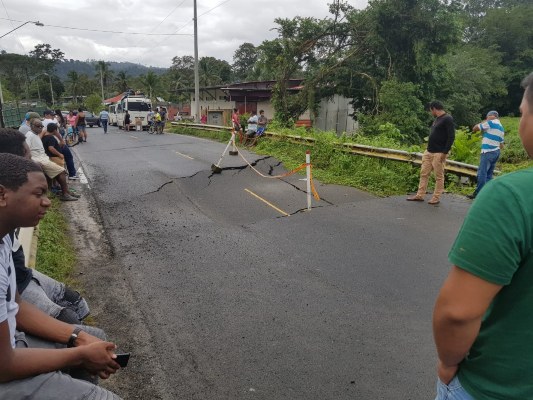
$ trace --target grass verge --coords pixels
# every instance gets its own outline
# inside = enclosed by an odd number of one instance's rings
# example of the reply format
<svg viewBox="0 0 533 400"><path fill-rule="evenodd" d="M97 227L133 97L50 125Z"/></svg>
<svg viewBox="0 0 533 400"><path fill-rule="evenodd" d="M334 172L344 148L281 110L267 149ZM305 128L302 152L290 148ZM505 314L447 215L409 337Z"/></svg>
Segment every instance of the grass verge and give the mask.
<svg viewBox="0 0 533 400"><path fill-rule="evenodd" d="M57 280L74 287L75 282L72 277L72 272L76 262L76 254L69 236L68 235L68 224L60 208L62 203L56 198L52 198L52 205L39 225L39 231L36 260L36 268L41 272Z"/></svg>

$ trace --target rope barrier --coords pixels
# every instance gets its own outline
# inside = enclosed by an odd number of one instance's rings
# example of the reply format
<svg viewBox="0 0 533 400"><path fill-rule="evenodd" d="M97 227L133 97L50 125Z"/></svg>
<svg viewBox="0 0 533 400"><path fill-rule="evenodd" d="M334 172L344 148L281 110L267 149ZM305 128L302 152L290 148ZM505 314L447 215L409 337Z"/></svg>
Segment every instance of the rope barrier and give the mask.
<svg viewBox="0 0 533 400"><path fill-rule="evenodd" d="M253 166L243 155L238 147L236 147L237 151L239 155L246 163L250 168L260 176L264 178L271 179L279 179L290 176L301 170L305 168L309 165L311 168L311 178L310 176L311 189L313 196L319 202L320 198L314 184L312 177L312 164L307 164L305 163L290 171L286 173L279 175L271 176L273 175L266 175L262 173Z"/></svg>

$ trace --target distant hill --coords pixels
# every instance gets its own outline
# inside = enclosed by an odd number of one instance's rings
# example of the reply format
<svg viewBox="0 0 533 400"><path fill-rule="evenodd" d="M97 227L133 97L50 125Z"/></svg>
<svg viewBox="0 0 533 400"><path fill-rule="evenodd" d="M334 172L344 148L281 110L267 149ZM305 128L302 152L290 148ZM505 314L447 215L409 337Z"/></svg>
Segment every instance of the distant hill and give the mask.
<svg viewBox="0 0 533 400"><path fill-rule="evenodd" d="M71 60L65 60L57 64L55 70L56 75L62 80L66 80L68 72L73 70L80 74L86 74L90 77L94 77L96 73L95 66L98 62L95 60L82 61L70 59ZM124 71L129 77L136 77L145 74L150 70L159 75L164 73L169 69L157 67L148 67L143 65L127 62L109 62L110 66L109 69L114 72Z"/></svg>

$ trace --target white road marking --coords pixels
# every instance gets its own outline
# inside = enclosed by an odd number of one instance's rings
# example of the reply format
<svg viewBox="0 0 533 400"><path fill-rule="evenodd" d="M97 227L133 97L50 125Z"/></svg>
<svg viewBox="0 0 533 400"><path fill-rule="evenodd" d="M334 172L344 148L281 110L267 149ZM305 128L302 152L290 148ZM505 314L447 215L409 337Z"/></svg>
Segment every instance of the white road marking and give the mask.
<svg viewBox="0 0 533 400"><path fill-rule="evenodd" d="M189 159L194 160L194 158L184 154L177 151L174 152L179 155Z"/></svg>
<svg viewBox="0 0 533 400"><path fill-rule="evenodd" d="M88 180L81 167L79 167L77 171L77 175L80 177L79 182L83 184L88 184Z"/></svg>

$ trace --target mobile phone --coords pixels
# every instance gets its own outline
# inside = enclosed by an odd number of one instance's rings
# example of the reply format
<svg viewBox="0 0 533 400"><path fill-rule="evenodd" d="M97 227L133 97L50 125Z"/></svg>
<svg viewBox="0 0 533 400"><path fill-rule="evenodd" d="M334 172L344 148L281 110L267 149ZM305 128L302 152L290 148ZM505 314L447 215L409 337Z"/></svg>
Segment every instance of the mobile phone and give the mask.
<svg viewBox="0 0 533 400"><path fill-rule="evenodd" d="M130 353L117 353L115 358L114 361L119 364L121 368L123 368L127 366L130 357Z"/></svg>

